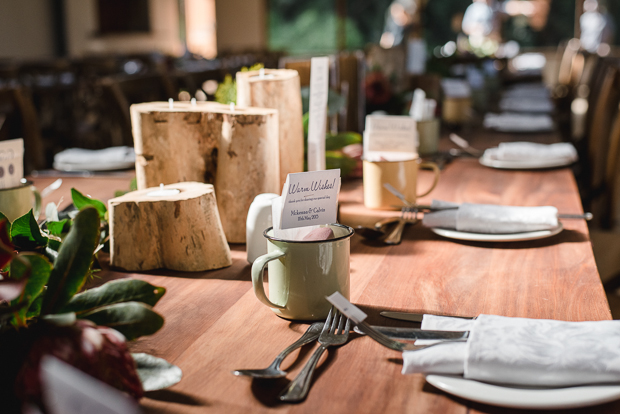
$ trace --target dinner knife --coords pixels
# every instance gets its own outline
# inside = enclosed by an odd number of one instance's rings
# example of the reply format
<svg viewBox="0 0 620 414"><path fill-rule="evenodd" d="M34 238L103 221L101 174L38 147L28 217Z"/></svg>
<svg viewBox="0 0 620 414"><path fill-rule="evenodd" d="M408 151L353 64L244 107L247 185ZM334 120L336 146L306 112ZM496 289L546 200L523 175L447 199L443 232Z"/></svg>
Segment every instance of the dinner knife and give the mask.
<svg viewBox="0 0 620 414"><path fill-rule="evenodd" d="M414 340L434 340L457 341L465 341L469 336L469 331L449 331L425 330L414 328L386 327L384 326L370 326L373 328L383 334L393 339ZM357 333L364 334L357 326L353 329Z"/></svg>
<svg viewBox="0 0 620 414"><path fill-rule="evenodd" d="M403 312L381 311L380 314L382 316L393 319L408 321L421 323L424 315L425 314ZM435 315L438 316L442 316L459 318L466 319L473 319L473 317L469 317L450 315Z"/></svg>

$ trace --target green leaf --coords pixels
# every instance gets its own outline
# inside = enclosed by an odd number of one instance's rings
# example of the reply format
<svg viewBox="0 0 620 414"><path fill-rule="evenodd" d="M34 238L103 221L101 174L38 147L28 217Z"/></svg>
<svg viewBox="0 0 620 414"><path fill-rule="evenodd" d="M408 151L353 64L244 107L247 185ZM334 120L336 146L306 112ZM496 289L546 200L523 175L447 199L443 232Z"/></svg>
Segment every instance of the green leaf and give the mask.
<svg viewBox="0 0 620 414"><path fill-rule="evenodd" d="M15 306L24 302L24 306L17 314L18 318L20 322L19 325L23 325L28 311L30 307L37 297L43 292L44 288L48 281L52 269L52 265L46 257L35 253L22 253L18 256L29 263L30 267L30 276L21 295L17 298L11 301L11 306ZM11 261L10 274L13 279L18 274L20 275L27 271L27 265L18 260Z"/></svg>
<svg viewBox="0 0 620 414"><path fill-rule="evenodd" d="M31 209L28 213L18 218L12 223L10 232L13 244L24 250L32 250L46 245L48 238L42 234Z"/></svg>
<svg viewBox="0 0 620 414"><path fill-rule="evenodd" d="M112 328L123 334L128 340L132 340L144 335L149 335L155 333L163 326L164 320L160 315L151 310L150 306L137 302L124 302L110 305L98 308L91 312L84 314L78 316L82 319L88 319L98 325L107 326Z"/></svg>
<svg viewBox="0 0 620 414"><path fill-rule="evenodd" d="M60 236L61 234L65 233L69 230L70 224L69 226L69 221L68 219L64 219L60 221L55 221L49 222L49 221L46 223L49 233L56 236Z"/></svg>
<svg viewBox="0 0 620 414"><path fill-rule="evenodd" d="M43 290L40 295L35 298L28 309L27 308L26 318L30 318L39 316L41 312L42 302L43 304L43 299L45 294L45 290Z"/></svg>
<svg viewBox="0 0 620 414"><path fill-rule="evenodd" d="M326 169L341 169L341 177L346 177L354 171L357 165L357 161L345 155L340 152L334 151L326 151Z"/></svg>
<svg viewBox="0 0 620 414"><path fill-rule="evenodd" d="M357 144L362 143L362 139L360 134L353 132L342 132L335 135L327 134L326 139L325 147L326 151L330 151L339 150L348 145Z"/></svg>
<svg viewBox="0 0 620 414"><path fill-rule="evenodd" d="M74 296L68 304L62 308L59 312L72 312L81 313L89 311L99 307L117 303L127 302L131 301L144 303L153 307L166 291L164 287L156 287L144 281L135 279L120 279L118 280L110 281L99 287L87 290Z"/></svg>
<svg viewBox="0 0 620 414"><path fill-rule="evenodd" d="M83 209L84 207L91 206L95 207L99 214L99 218L103 220L107 211L107 209L104 203L96 199L94 199L84 195L74 188L72 188L71 190L73 205L79 210Z"/></svg>
<svg viewBox="0 0 620 414"><path fill-rule="evenodd" d="M167 388L181 381L182 377L182 372L180 368L163 359L144 353L133 353L132 356L136 364L137 372L142 383L144 391L153 391Z"/></svg>
<svg viewBox="0 0 620 414"><path fill-rule="evenodd" d="M81 289L88 274L93 258L94 251L98 244L100 223L98 212L94 207L86 207L78 213L68 234L61 246L49 279L48 289L43 302L42 314L54 313L68 303L75 294Z"/></svg>

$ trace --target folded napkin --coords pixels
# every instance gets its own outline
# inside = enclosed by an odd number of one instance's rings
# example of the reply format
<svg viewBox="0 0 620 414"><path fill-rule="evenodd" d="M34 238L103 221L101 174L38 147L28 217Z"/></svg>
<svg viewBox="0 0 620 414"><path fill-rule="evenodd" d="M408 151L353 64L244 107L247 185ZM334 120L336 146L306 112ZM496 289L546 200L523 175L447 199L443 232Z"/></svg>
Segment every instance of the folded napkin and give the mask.
<svg viewBox="0 0 620 414"><path fill-rule="evenodd" d="M537 98L525 97L521 98L505 97L500 100L499 106L502 111L548 113L553 111L554 107L553 102L548 98Z"/></svg>
<svg viewBox="0 0 620 414"><path fill-rule="evenodd" d="M547 114L541 114L535 115L520 113L504 112L499 114L487 113L484 118L483 124L485 128L493 129L501 131L512 132L529 132L552 131L554 126L552 118Z"/></svg>
<svg viewBox="0 0 620 414"><path fill-rule="evenodd" d="M431 209L440 210L424 214L423 225L427 227L435 227L467 232L491 234L507 234L552 229L558 227L557 208L551 206L533 207L525 207L490 205L465 203L461 204L446 202L439 200L432 200Z"/></svg>
<svg viewBox="0 0 620 414"><path fill-rule="evenodd" d="M135 162L135 155L134 148L125 146L114 147L98 150L92 150L77 148L71 148L57 153L54 157L54 164L70 164L87 166L90 164L104 164L108 163L113 164L121 162Z"/></svg>
<svg viewBox="0 0 620 414"><path fill-rule="evenodd" d="M574 146L570 143L541 144L529 142L512 142L508 143L500 143L498 147L487 149L484 154L484 157L502 161L524 161L543 160L547 161L558 160L562 160L568 162L575 162L578 158L577 152Z"/></svg>
<svg viewBox="0 0 620 414"><path fill-rule="evenodd" d="M503 317L492 315L480 315L475 321L459 321L461 329L469 325L470 334L467 342L449 342L417 351L407 351L403 353L403 374L420 373L462 374L464 378L502 384L554 387L601 383L620 383L620 321L572 322ZM424 323L429 315L425 315L422 329L454 330L454 321L430 320Z"/></svg>

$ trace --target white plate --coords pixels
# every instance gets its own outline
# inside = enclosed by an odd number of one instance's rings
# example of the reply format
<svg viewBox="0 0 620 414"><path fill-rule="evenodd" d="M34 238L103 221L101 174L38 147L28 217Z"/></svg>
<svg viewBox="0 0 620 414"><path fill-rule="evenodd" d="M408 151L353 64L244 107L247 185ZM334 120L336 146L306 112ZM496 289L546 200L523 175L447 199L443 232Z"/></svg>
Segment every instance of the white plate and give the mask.
<svg viewBox="0 0 620 414"><path fill-rule="evenodd" d="M477 233L467 232L438 228L430 228L433 232L443 237L461 240L489 242L508 242L534 240L550 237L559 233L563 230L563 226L560 222L557 227L553 229L528 232L505 234L499 234Z"/></svg>
<svg viewBox="0 0 620 414"><path fill-rule="evenodd" d="M521 170L526 169L547 169L568 166L574 163L576 161L565 158L561 159L541 160L509 161L503 160L499 160L489 157L484 156L478 159L483 166L500 169L517 169Z"/></svg>
<svg viewBox="0 0 620 414"><path fill-rule="evenodd" d="M497 406L526 409L562 409L584 407L613 401L620 398L620 385L594 385L557 388L531 388L494 385L454 376L432 375L426 375L426 381L438 388L450 394L469 400Z"/></svg>
<svg viewBox="0 0 620 414"><path fill-rule="evenodd" d="M97 163L85 164L63 163L55 162L53 165L54 169L61 171L110 171L127 169L135 167L135 161L116 161L118 162Z"/></svg>

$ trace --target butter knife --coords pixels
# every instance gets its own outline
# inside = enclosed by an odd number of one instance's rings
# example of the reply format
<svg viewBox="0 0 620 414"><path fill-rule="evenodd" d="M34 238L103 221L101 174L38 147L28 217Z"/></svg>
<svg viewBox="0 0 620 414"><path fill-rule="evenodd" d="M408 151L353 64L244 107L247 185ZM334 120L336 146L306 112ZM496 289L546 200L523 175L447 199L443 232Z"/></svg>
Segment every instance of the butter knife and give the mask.
<svg viewBox="0 0 620 414"><path fill-rule="evenodd" d="M421 323L424 315L425 314L403 312L381 311L380 315L388 318ZM442 316L459 318L466 319L474 319L473 317L469 317L450 315L435 315L438 316Z"/></svg>
<svg viewBox="0 0 620 414"><path fill-rule="evenodd" d="M463 341L467 339L469 335L469 331L449 331L425 330L414 328L403 328L379 326L371 326L372 328L393 339L412 340L434 340L457 341ZM356 326L354 329L355 332L361 334L365 334Z"/></svg>

